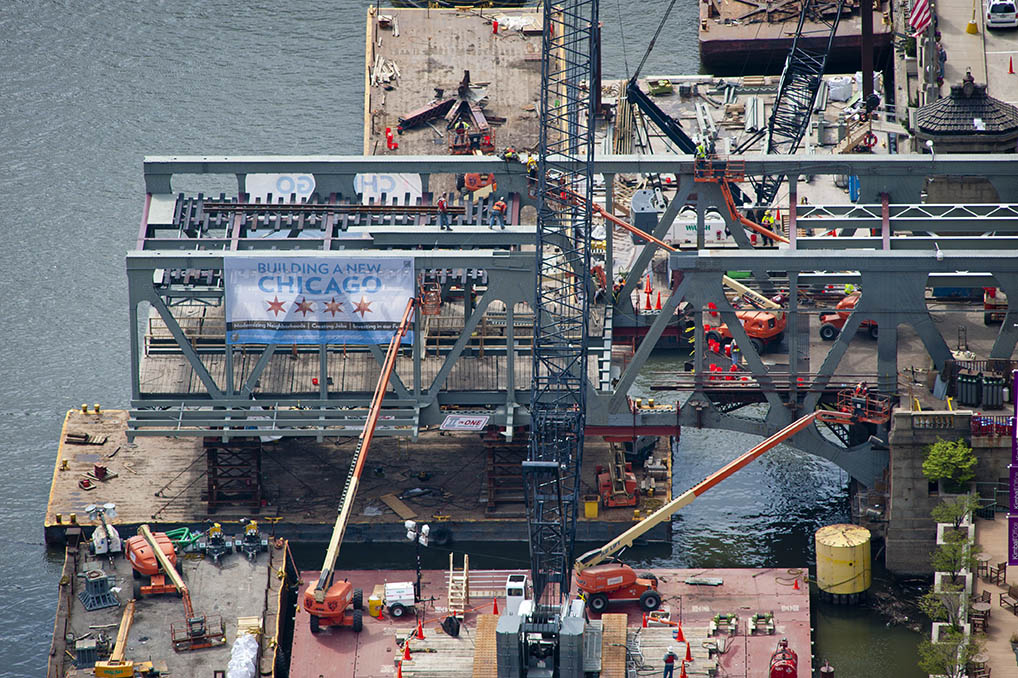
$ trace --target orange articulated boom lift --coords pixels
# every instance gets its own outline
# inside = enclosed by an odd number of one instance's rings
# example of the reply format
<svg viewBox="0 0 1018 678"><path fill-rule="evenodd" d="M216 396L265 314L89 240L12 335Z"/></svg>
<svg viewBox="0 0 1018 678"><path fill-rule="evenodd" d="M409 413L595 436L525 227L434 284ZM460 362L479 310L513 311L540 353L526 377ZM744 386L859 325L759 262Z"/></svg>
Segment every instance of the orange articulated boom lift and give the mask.
<svg viewBox="0 0 1018 678"><path fill-rule="evenodd" d="M164 533L153 533L145 523L138 529L138 535L128 540L126 546L127 554L136 572L151 576L151 582L149 586L136 585L136 596L175 592L183 601L185 616L183 623L170 624L171 641L176 651L194 650L226 644L224 621L219 617L214 618L195 614L188 588L175 567L176 559L172 542ZM155 573L151 572L155 561Z"/></svg>
<svg viewBox="0 0 1018 678"><path fill-rule="evenodd" d="M613 556L653 528L668 519L676 512L780 443L799 433L815 422L846 424L862 422L885 423L890 415L890 399L877 395L854 396L849 390L840 394L837 411L818 410L797 420L765 440L657 510L601 548L584 553L573 563L578 589L583 593L589 610L599 613L606 611L610 602L618 600L638 600L645 611L653 610L660 606L661 598L657 590L657 581L655 577L640 576L629 566L613 560Z"/></svg>
<svg viewBox="0 0 1018 678"><path fill-rule="evenodd" d="M362 471L378 420L382 403L395 362L402 337L406 334L413 317L414 299L409 299L400 323L390 342L371 403L366 422L353 457L339 511L318 582L314 587L308 587L303 596L303 608L310 614L310 631L317 634L322 627L335 626L351 627L356 633L363 629L363 593L344 580L334 582L335 566L345 531L352 509Z"/></svg>

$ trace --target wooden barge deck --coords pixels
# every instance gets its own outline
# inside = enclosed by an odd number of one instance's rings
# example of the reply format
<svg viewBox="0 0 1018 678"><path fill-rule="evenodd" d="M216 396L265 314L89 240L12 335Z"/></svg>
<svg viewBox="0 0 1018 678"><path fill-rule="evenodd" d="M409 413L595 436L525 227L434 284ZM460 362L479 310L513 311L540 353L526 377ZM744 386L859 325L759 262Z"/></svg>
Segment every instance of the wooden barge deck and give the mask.
<svg viewBox="0 0 1018 678"><path fill-rule="evenodd" d="M442 97L453 96L466 71L470 72L470 82L485 87L487 102L483 107L486 117L493 120L492 133L497 151L513 144L518 150L537 148L539 132L537 103L540 90L542 14L540 8L474 10L445 9L369 8L366 25L365 84L363 151L365 155L444 155L448 153L450 133L443 118L433 120L434 129L426 124L397 135L401 118L438 98L436 90L443 89ZM391 130L399 149L388 149L385 130ZM399 73L394 77L377 78L375 74L390 73L392 62ZM493 33L493 20L499 20L500 31ZM381 16L392 18L383 26L379 20ZM452 187L432 187L432 190L448 190Z"/></svg>
<svg viewBox="0 0 1018 678"><path fill-rule="evenodd" d="M140 437L130 444L126 438L127 411L102 411L99 415L73 410L67 414L61 435L44 525L47 543L59 543L68 529L88 524L86 505L115 502L118 514L116 524L131 533L145 521L164 529L181 526L205 528L213 520L228 524L252 517L272 524L275 535L302 541L323 542L329 539L356 437L328 438L320 443L311 438L290 438L261 445L256 469L237 467L233 478L219 474L215 490L239 489L258 494L247 506L210 506L209 456L201 438ZM527 527L521 487L514 487L510 477L491 489L488 471L492 464L518 468L527 447L524 439L516 450L501 449L492 457L477 434L426 431L415 441L395 436L375 437L346 537L346 542L404 542L403 520L409 516L427 520L436 526L439 541L527 541ZM606 541L633 524L633 508L601 508L596 518L585 518L582 509L576 526L579 541ZM654 455L663 467L652 497L639 495L637 510L655 509L671 497L671 455L668 440L661 440ZM598 437L587 440L582 471L583 495L594 494L595 465L608 463L610 445ZM108 468L107 481L90 481L97 489L85 490L80 484L98 465ZM648 535L651 542L669 539L667 523ZM82 434L101 444L68 443L68 434ZM391 497L418 488L424 493L393 502ZM639 484L649 477L649 469L636 472Z"/></svg>
<svg viewBox="0 0 1018 678"><path fill-rule="evenodd" d="M782 637L798 655L799 676L809 676L812 660L808 585L803 582L805 570L753 569L655 570L670 619L680 624L694 660L687 664L687 675L768 676L770 656ZM421 612L425 640L411 639L411 659L398 666L404 678L495 678L497 674L493 604L496 598L501 612L505 611L504 584L508 571L487 571L470 574L470 599L460 636L453 638L442 631L440 623L448 614L448 571L429 570L422 572L422 596L436 599ZM326 666L336 678L392 678L402 657L403 642L416 631L416 620L411 615L395 621L384 614L379 618L365 616L364 629L359 635L342 628L328 629L314 636L310 632L307 614L299 608L295 619L290 678L318 678ZM651 623L643 629L641 611L636 603L618 604L603 615L592 615L592 625L601 631L589 641L600 645L593 652L601 678L626 678L626 652L646 670L640 674L661 675L664 656L670 645L684 658L686 645L674 640L674 626ZM343 575L356 587L363 588L365 598L378 583L414 580L414 571L344 571ZM739 616L737 633L712 635L708 629L715 615L733 613ZM318 572L301 572L301 592L317 580ZM756 613L774 616L757 624L761 632L750 632L751 620ZM721 643L726 650L720 654L707 647Z"/></svg>

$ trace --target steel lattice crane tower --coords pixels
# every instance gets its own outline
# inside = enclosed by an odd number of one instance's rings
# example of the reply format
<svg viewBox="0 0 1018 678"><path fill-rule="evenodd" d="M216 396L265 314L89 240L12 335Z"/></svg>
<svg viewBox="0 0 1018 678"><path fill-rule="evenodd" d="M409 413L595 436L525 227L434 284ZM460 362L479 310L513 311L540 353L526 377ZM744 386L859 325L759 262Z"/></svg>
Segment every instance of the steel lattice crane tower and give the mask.
<svg viewBox="0 0 1018 678"><path fill-rule="evenodd" d="M528 457L523 466L527 507L536 621L549 621L568 596L571 583L579 471L582 459L587 386L590 242L595 99L592 86L597 60L598 0L564 0L544 3L538 189L538 221L536 247L535 337L532 355L531 436Z"/></svg>
<svg viewBox="0 0 1018 678"><path fill-rule="evenodd" d="M844 6L844 0L837 0L833 13L826 16L823 11L827 6L813 0L804 0L792 46L784 68L766 132L765 153L788 155L794 154L807 130L812 112L823 77L827 58L831 50ZM770 207L784 179L784 175L768 175L754 182L758 207ZM819 49L806 47L803 27L808 18L828 28L827 40Z"/></svg>

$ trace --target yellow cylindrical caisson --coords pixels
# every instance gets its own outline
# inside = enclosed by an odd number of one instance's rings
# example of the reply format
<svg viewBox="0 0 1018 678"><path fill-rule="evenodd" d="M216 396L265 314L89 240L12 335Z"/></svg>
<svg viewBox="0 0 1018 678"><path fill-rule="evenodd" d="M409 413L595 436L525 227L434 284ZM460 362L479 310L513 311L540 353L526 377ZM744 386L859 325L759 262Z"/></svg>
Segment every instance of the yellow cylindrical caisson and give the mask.
<svg viewBox="0 0 1018 678"><path fill-rule="evenodd" d="M822 597L830 598L838 602L854 603L870 588L872 575L871 568L871 536L869 530L861 526L849 524L836 524L820 528L815 534L815 541L817 560L817 583Z"/></svg>

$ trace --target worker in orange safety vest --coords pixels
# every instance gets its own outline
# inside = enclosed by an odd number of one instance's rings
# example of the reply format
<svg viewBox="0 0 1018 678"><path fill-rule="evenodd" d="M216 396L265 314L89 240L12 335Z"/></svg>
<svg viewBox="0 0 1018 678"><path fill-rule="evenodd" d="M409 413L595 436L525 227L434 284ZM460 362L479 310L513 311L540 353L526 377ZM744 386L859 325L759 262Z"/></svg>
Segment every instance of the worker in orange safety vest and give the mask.
<svg viewBox="0 0 1018 678"><path fill-rule="evenodd" d="M500 224L502 230L506 229L505 218L505 214L507 207L507 205L500 196L493 205L489 221L489 229L494 230L496 221Z"/></svg>

